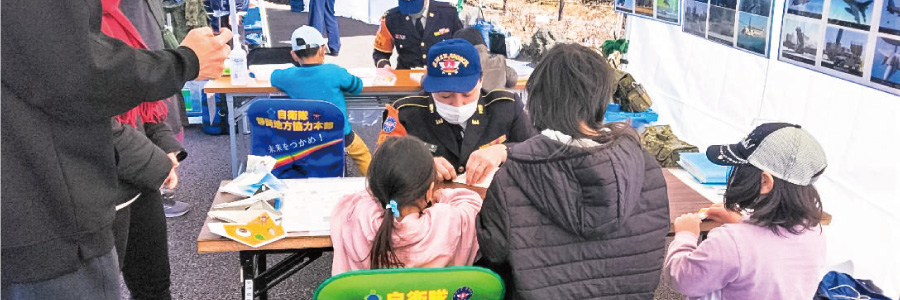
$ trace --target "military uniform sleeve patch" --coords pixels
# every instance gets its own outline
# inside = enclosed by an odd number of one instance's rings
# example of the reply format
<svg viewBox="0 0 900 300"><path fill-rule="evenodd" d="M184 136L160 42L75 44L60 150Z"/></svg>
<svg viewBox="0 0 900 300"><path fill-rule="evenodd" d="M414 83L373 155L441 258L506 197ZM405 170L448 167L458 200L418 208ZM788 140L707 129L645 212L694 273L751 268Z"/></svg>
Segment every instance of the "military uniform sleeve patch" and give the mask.
<svg viewBox="0 0 900 300"><path fill-rule="evenodd" d="M506 142L507 140L507 135L503 134L505 135L503 135L492 141L479 147L479 149L481 149L486 148L490 146L502 144Z"/></svg>
<svg viewBox="0 0 900 300"><path fill-rule="evenodd" d="M382 130L379 135L377 142L377 144L381 144L385 139L391 136L403 136L407 135L407 131L400 121L399 116L399 111L391 105L385 105L385 119L382 125Z"/></svg>

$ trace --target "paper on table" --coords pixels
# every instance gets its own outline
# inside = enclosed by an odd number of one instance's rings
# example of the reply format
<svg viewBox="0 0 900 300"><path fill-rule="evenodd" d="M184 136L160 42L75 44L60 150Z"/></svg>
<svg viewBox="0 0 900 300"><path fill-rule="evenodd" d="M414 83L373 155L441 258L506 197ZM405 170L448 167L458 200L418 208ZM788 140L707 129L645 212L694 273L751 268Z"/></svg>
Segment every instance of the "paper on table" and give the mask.
<svg viewBox="0 0 900 300"><path fill-rule="evenodd" d="M519 78L529 78L534 69L533 67L528 65L529 62L518 61L509 59L506 60L508 66L515 70Z"/></svg>
<svg viewBox="0 0 900 300"><path fill-rule="evenodd" d="M281 69L285 69L295 66L289 63L287 64L275 64L253 65L249 66L249 71L253 74L257 81L270 81L271 75L275 70Z"/></svg>
<svg viewBox="0 0 900 300"><path fill-rule="evenodd" d="M228 238L234 240L251 247L260 247L281 239L287 236L282 226L278 224L266 213L262 213L255 219L247 223L209 223L208 225L211 232Z"/></svg>
<svg viewBox="0 0 900 300"><path fill-rule="evenodd" d="M489 188L490 185L494 176L499 169L495 168L482 182L474 184L468 184L466 181L466 173L461 174L457 175L456 179L453 180L453 182L464 184L471 186L485 188Z"/></svg>
<svg viewBox="0 0 900 300"><path fill-rule="evenodd" d="M349 68L348 72L358 77L362 80L364 86L387 86L394 85L397 79L395 74L388 69L382 68Z"/></svg>
<svg viewBox="0 0 900 300"><path fill-rule="evenodd" d="M275 221L281 219L282 215L280 211L276 210L266 201L259 201L247 207L238 207L218 208L214 208L208 212L208 216L217 219L233 223L248 223L264 212L269 213Z"/></svg>
<svg viewBox="0 0 900 300"><path fill-rule="evenodd" d="M327 233L330 228L330 218L332 211L338 200L345 195L365 190L365 177L353 177L351 178L315 178L299 180L289 180L285 182L290 188L290 192L285 194L282 210L283 218L282 225L294 237L298 231L303 233L298 235L314 235L313 233Z"/></svg>

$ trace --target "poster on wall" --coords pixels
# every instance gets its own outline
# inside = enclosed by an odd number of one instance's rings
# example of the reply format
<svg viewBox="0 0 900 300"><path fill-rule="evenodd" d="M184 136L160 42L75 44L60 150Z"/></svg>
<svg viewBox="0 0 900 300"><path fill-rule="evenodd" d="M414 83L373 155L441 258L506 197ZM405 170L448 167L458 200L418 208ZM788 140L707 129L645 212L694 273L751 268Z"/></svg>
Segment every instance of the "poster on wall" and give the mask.
<svg viewBox="0 0 900 300"><path fill-rule="evenodd" d="M865 31L869 31L871 22L871 18L873 10L872 0L857 2L857 0L830 0L830 7L828 15L828 23L861 30Z"/></svg>
<svg viewBox="0 0 900 300"><path fill-rule="evenodd" d="M634 13L634 8L635 0L616 0L615 3L615 10L620 12L629 13Z"/></svg>
<svg viewBox="0 0 900 300"><path fill-rule="evenodd" d="M824 0L789 0L786 4L788 14L807 17L815 19L821 19L823 14Z"/></svg>
<svg viewBox="0 0 900 300"><path fill-rule="evenodd" d="M772 0L684 0L683 32L705 38L712 41L763 56L768 57L770 39ZM795 0L799 1L815 1L813 0Z"/></svg>
<svg viewBox="0 0 900 300"><path fill-rule="evenodd" d="M679 24L681 15L680 8L682 0L614 0L614 10L618 12L636 15L651 18L665 22Z"/></svg>
<svg viewBox="0 0 900 300"><path fill-rule="evenodd" d="M879 25L879 32L893 35L900 36L900 6L895 4L894 0L887 0L881 7L881 19Z"/></svg>
<svg viewBox="0 0 900 300"><path fill-rule="evenodd" d="M674 23L679 23L680 9L680 0L656 0L656 19L667 22Z"/></svg>
<svg viewBox="0 0 900 300"><path fill-rule="evenodd" d="M815 38L821 35L821 27L819 23L811 22L806 20L785 18L782 31L783 37L781 45L781 58L791 60L811 66L816 66L815 62L818 49L818 45Z"/></svg>
<svg viewBox="0 0 900 300"><path fill-rule="evenodd" d="M701 37L706 39L708 12L708 4L707 0L702 0L698 1L692 0L685 0L683 31L687 33Z"/></svg>
<svg viewBox="0 0 900 300"><path fill-rule="evenodd" d="M893 0L787 0L780 41L779 60L891 93L900 95L900 75L897 71L900 66L900 9Z"/></svg>
<svg viewBox="0 0 900 300"><path fill-rule="evenodd" d="M900 89L900 72L897 71L900 69L900 40L883 37L879 37L876 43L875 48L874 62L871 73L871 81L877 84L894 89Z"/></svg>

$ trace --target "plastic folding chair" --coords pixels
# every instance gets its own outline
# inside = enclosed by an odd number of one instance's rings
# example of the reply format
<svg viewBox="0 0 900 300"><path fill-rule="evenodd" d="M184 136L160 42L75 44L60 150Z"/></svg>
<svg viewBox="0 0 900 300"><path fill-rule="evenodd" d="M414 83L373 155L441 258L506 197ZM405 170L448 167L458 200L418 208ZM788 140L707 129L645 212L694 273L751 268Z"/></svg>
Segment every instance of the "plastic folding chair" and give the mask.
<svg viewBox="0 0 900 300"><path fill-rule="evenodd" d="M499 300L503 299L505 288L502 280L497 274L485 268L470 266L454 266L441 268L408 268L363 270L346 272L329 278L316 289L313 299L363 299L367 300L410 299Z"/></svg>
<svg viewBox="0 0 900 300"><path fill-rule="evenodd" d="M267 155L275 158L277 162L272 174L280 178L342 177L344 173L344 118L342 112L334 105L328 102L316 100L275 99L258 99L251 102L246 112L250 125L250 154L262 156Z"/></svg>

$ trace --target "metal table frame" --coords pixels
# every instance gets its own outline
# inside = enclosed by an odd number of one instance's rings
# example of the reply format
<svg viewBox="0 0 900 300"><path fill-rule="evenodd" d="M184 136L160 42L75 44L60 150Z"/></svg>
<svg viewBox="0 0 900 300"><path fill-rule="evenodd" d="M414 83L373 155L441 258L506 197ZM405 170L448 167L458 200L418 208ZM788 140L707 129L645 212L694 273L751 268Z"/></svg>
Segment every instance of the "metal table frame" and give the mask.
<svg viewBox="0 0 900 300"><path fill-rule="evenodd" d="M325 252L333 251L333 248L313 248L294 250L264 250L240 251L239 256L241 267L241 291L242 299L248 300L253 299L267 300L269 290L291 276L307 266L320 257ZM281 254L283 253L291 253L288 257L278 262L270 268L267 268L267 254Z"/></svg>

